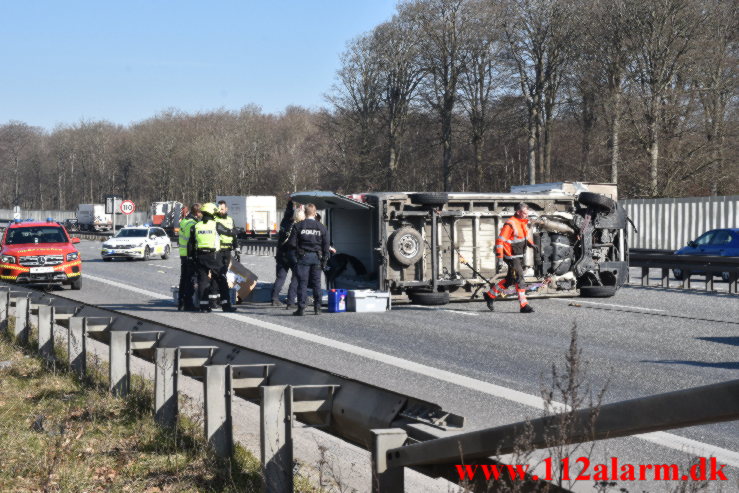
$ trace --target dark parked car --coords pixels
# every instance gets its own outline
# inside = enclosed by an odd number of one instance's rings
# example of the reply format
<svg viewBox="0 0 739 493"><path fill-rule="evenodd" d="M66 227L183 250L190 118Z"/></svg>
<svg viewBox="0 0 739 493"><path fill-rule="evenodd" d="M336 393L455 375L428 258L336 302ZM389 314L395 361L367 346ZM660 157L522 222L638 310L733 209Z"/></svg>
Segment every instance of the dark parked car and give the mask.
<svg viewBox="0 0 739 493"><path fill-rule="evenodd" d="M703 234L695 240L688 242L688 245L676 251L675 255L702 255L739 257L739 228L728 228L711 230ZM683 273L681 269L673 269L674 277L680 281L683 277ZM729 278L729 273L722 273L721 276L723 280L728 282ZM693 272L693 274L704 274L701 272Z"/></svg>

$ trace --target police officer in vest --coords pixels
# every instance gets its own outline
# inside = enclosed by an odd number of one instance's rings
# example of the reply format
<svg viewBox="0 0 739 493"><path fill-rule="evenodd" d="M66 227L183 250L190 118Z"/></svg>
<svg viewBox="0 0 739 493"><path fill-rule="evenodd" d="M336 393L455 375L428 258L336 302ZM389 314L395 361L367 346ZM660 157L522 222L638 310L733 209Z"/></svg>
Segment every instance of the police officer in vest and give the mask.
<svg viewBox="0 0 739 493"><path fill-rule="evenodd" d="M189 214L180 221L178 238L179 252L181 263L181 274L179 287L178 310L193 311L197 311L198 308L193 304L195 267L193 258L188 253L188 245L192 226L199 221L201 214L200 215L201 204L195 203L190 208Z"/></svg>
<svg viewBox="0 0 739 493"><path fill-rule="evenodd" d="M236 250L236 240L237 232L234 226L234 222L232 217L228 216L228 208L225 201L218 201L218 212L215 217L217 225L217 231L220 237L220 251L221 259L224 269L224 274L228 270L231 260L231 252ZM234 257L240 262L240 256L237 250Z"/></svg>
<svg viewBox="0 0 739 493"><path fill-rule="evenodd" d="M298 309L292 315L303 316L307 295L307 287L311 288L314 294L314 312L318 315L321 310L321 273L329 257L330 242L327 229L315 219L316 213L316 206L308 203L305 207L306 219L294 224L288 242L291 248L289 252L291 263L295 265L298 278Z"/></svg>
<svg viewBox="0 0 739 493"><path fill-rule="evenodd" d="M202 219L193 226L189 244L189 249L195 260L198 277L199 308L201 312L211 312L207 295L210 285L210 278L215 279L218 286L222 308L224 312L232 312L237 310L231 306L228 286L225 274L222 269L222 263L220 257L220 240L215 219L217 208L214 203L206 203L201 207Z"/></svg>
<svg viewBox="0 0 739 493"><path fill-rule="evenodd" d="M220 238L219 259L221 263L221 271L225 277L231 264L231 252L235 249L237 232L234 227L233 217L228 216L228 208L225 200L217 202L218 210L215 217L217 232ZM218 304L218 295L219 289L215 278L212 278L209 298L211 308L217 308ZM235 256L236 260L240 260L238 251Z"/></svg>

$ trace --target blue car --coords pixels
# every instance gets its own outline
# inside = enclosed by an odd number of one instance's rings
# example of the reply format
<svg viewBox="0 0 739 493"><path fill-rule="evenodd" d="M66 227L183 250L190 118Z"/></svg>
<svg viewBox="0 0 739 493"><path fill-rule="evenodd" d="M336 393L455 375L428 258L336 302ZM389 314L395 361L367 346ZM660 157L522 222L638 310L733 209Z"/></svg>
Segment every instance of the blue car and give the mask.
<svg viewBox="0 0 739 493"><path fill-rule="evenodd" d="M724 229L717 229L708 231L695 240L688 242L688 245L676 251L674 255L697 255L726 256L739 257L739 228L728 228ZM673 275L678 280L682 280L683 274L682 269L673 269ZM728 282L729 278L729 274L725 272L721 274L722 279ZM704 274L701 272L693 272L693 274Z"/></svg>

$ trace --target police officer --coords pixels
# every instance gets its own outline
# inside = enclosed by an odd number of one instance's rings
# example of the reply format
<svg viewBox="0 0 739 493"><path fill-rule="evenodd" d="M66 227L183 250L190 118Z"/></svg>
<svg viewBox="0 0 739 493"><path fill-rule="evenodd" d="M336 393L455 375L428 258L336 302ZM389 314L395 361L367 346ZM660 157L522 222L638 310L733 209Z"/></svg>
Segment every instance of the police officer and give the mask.
<svg viewBox="0 0 739 493"><path fill-rule="evenodd" d="M215 220L217 209L216 205L212 203L206 203L201 207L202 219L192 227L189 245L189 251L195 260L198 276L198 282L199 308L201 312L210 312L211 310L208 299L206 295L209 289L210 281L209 277L215 279L218 286L222 308L224 312L232 312L237 310L231 306L228 286L225 274L222 269L222 264L219 253L220 249L220 240L217 230L217 224Z"/></svg>
<svg viewBox="0 0 739 493"><path fill-rule="evenodd" d="M279 296L287 277L288 272L292 273L288 289L287 306L288 311L297 303L297 275L295 270L292 265L289 253L290 247L288 244L294 223L299 222L305 219L303 210L300 204L295 205L290 197L284 212L279 231L275 258L276 264L275 279L271 296L272 300L272 306L281 306Z"/></svg>
<svg viewBox="0 0 739 493"><path fill-rule="evenodd" d="M192 257L188 255L188 244L192 227L200 218L200 214L201 204L195 203L190 208L189 214L179 222L179 226L178 241L181 264L181 274L179 288L178 311L197 311L197 307L193 304L194 288L193 278L195 274L195 265Z"/></svg>
<svg viewBox="0 0 739 493"><path fill-rule="evenodd" d="M220 245L218 257L221 264L222 275L226 276L230 266L231 260L231 252L235 249L237 232L234 227L233 217L228 216L228 208L225 200L217 202L218 210L215 216L216 226L220 241ZM215 278L211 278L210 293L209 297L211 308L217 308L218 304L218 295L219 289ZM238 251L234 257L239 261L240 259Z"/></svg>
<svg viewBox="0 0 739 493"><path fill-rule="evenodd" d="M326 228L315 219L316 213L316 206L308 203L305 207L306 219L294 224L288 242L291 247L289 252L291 263L296 266L298 281L298 309L292 315L303 316L307 295L307 289L309 285L314 294L314 314L320 314L321 308L321 273L329 257L330 242Z"/></svg>
<svg viewBox="0 0 739 493"><path fill-rule="evenodd" d="M231 252L236 250L236 239L237 233L234 227L234 222L232 217L228 216L228 208L225 201L218 201L218 212L215 217L217 225L217 231L220 237L220 253L221 259L224 269L224 274L228 270L231 260ZM235 255L237 261L241 261L238 252Z"/></svg>

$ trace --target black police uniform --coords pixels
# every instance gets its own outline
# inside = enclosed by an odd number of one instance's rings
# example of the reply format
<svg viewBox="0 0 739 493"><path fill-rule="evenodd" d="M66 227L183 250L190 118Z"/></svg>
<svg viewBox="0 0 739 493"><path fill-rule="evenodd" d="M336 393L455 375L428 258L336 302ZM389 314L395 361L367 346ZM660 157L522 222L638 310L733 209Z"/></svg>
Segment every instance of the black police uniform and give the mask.
<svg viewBox="0 0 739 493"><path fill-rule="evenodd" d="M290 249L288 243L292 230L294 213L293 202L289 201L285 210L278 235L278 244L275 257L276 265L275 279L272 292L272 301L274 305L279 303L279 295L285 283L288 272L292 272L291 280L289 285L287 302L288 306L296 304L297 296L297 275L295 271L291 266L291 262L289 253Z"/></svg>
<svg viewBox="0 0 739 493"><path fill-rule="evenodd" d="M217 253L218 260L221 265L219 272L225 279L231 263L232 252L236 247L236 238L237 234L236 229L230 229L216 220L216 230L219 236L227 236L232 237L232 242L230 246L221 248ZM220 289L219 281L214 275L211 278L208 300L209 299L211 308L217 308ZM237 256L237 261L241 260ZM224 214L223 218L228 217Z"/></svg>
<svg viewBox="0 0 739 493"><path fill-rule="evenodd" d="M289 254L293 265L297 265L298 287L298 310L297 314L301 314L305 307L307 296L307 287L312 288L314 295L314 304L316 313L320 313L321 295L321 280L322 264L328 259L330 243L327 228L313 218L309 218L293 225L288 244L291 248Z"/></svg>

